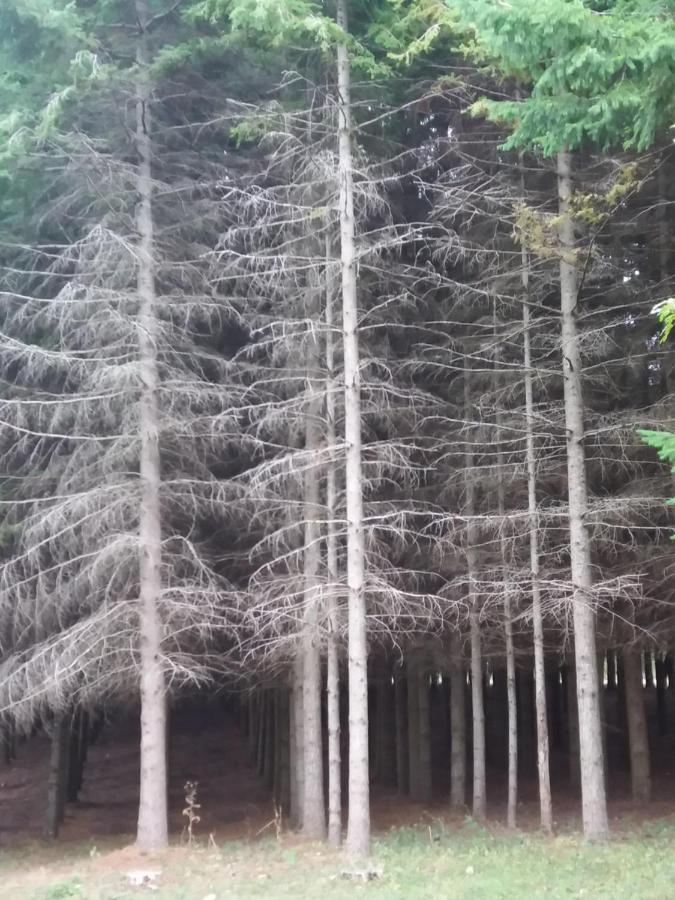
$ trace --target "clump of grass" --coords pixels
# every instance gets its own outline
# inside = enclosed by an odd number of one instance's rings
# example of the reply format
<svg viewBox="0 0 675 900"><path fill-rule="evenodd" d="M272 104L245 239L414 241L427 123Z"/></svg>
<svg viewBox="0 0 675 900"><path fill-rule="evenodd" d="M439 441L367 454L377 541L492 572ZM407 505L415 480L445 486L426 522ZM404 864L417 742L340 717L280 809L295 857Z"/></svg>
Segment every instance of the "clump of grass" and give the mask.
<svg viewBox="0 0 675 900"><path fill-rule="evenodd" d="M85 895L83 891L83 885L79 878L59 882L48 887L44 894L45 900L71 900L71 898L83 898Z"/></svg>

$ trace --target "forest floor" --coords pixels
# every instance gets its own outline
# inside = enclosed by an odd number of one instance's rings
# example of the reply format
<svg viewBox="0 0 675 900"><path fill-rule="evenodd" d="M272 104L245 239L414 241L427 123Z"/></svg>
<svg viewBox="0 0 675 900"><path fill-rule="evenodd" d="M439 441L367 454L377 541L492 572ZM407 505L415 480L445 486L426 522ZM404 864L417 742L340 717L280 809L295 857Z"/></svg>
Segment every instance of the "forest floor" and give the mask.
<svg viewBox="0 0 675 900"><path fill-rule="evenodd" d="M668 900L675 897L675 826L671 823L648 822L632 834L615 837L607 846L586 846L577 834L560 835L550 840L531 832L508 835L501 831L482 829L470 822L452 830L440 822L426 827L394 829L374 842L373 859L366 872L352 870L339 853L315 844L302 843L293 837L176 848L156 857L142 857L133 848L111 849L108 841L99 846L31 847L6 855L0 863L0 896L5 900L138 900L143 897L161 900L317 900L393 900L568 900L573 897L609 900ZM129 878L149 877L145 886L131 886ZM372 875L371 881L353 876Z"/></svg>
<svg viewBox="0 0 675 900"><path fill-rule="evenodd" d="M369 873L352 872L342 855L323 846L304 842L290 831L276 836L271 799L249 762L245 744L236 726L215 710L182 714L172 735L170 800L171 830L176 842L168 852L156 857L141 856L131 845L136 819L138 763L137 739L132 723L114 722L91 749L80 801L67 807L66 820L58 841L50 844L40 839L46 792L48 745L41 737L22 745L13 766L0 769L0 900L135 900L144 896L167 900L244 900L261 897L270 900L342 900L365 897L410 900L521 900L580 897L619 900L675 900L675 787L671 773L654 791L658 799L643 812L631 807L620 784L610 808L614 838L607 846L585 846L579 835L578 801L563 790L554 795L558 835L550 840L536 832L537 810L535 786L524 780L519 811L521 830L509 834L502 825L504 811L499 782L491 792L495 800L487 828L448 812L444 793L435 805L425 808L399 798L392 791L374 790L373 806L374 842L371 881L360 880ZM200 820L195 845L186 847L183 833L184 782L199 781ZM147 874L148 884L133 885Z"/></svg>

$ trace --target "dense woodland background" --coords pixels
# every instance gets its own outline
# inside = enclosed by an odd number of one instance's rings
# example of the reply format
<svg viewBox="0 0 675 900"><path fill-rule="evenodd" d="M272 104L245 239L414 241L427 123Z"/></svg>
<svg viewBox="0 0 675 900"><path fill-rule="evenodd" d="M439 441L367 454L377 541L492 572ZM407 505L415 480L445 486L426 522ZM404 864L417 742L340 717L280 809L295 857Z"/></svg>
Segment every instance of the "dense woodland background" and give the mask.
<svg viewBox="0 0 675 900"><path fill-rule="evenodd" d="M46 831L56 837L66 801L77 800L89 743L122 712L141 708L140 847L162 847L167 841L167 712L219 694L236 713L278 811L307 835L341 842L344 806L349 851L364 856L369 844L369 783L376 780L425 803L449 788L452 807L486 817L489 785L507 796L506 821L516 826L519 777L537 771L542 828L553 828L551 784L580 792L584 833L592 839L608 835L607 797L621 772L630 772L633 799L646 803L673 724L673 549L670 543L675 365L667 331L675 263L672 244L675 23L672 0L456 0L155 2L151 0L6 0L0 11L0 233L0 438L1 446L0 717L6 763L40 732L50 735L52 749Z"/></svg>

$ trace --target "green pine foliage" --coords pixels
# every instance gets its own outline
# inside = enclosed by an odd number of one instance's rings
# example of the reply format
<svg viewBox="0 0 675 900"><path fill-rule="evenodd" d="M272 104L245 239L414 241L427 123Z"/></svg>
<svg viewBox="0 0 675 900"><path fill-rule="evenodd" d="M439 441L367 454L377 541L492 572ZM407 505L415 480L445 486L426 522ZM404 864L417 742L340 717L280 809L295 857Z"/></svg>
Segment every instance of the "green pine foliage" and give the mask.
<svg viewBox="0 0 675 900"><path fill-rule="evenodd" d="M186 17L193 22L206 22L213 26L226 27L246 45L279 49L292 58L318 52L331 58L338 43L346 40L350 49L351 66L371 78L387 75L391 69L373 42L371 31L382 10L390 7L388 0L371 3L361 0L350 5L350 33L345 35L326 6L313 0L225 0L199 0L187 10Z"/></svg>
<svg viewBox="0 0 675 900"><path fill-rule="evenodd" d="M588 144L604 149L619 146L641 150L650 146L657 132L675 122L675 3L671 0L609 0L601 3L585 0L452 0L451 5L476 32L476 46L504 75L530 87L530 95L522 101L482 99L473 110L509 126L511 133L505 144L507 148L535 147L548 156L565 147L576 149Z"/></svg>

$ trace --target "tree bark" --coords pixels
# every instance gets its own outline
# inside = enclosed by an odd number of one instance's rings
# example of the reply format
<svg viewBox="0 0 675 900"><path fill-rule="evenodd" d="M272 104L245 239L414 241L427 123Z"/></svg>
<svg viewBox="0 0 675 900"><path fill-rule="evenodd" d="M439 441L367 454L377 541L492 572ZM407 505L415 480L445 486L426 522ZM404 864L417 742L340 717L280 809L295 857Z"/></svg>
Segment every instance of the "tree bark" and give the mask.
<svg viewBox="0 0 675 900"><path fill-rule="evenodd" d="M544 633L540 583L537 497L536 484L536 463L532 360L531 355L531 321L529 305L529 254L524 244L522 250L522 283L524 292L523 313L523 332L525 379L526 429L526 458L528 490L529 540L533 627L535 702L538 777L541 827L547 833L551 834L553 826L550 776L549 741L545 684Z"/></svg>
<svg viewBox="0 0 675 900"><path fill-rule="evenodd" d="M276 691L269 689L268 694L266 708L265 737L263 771L263 782L268 789L273 790L274 786L275 760L275 747L276 743L275 728L275 697Z"/></svg>
<svg viewBox="0 0 675 900"><path fill-rule="evenodd" d="M644 695L645 691L642 681L642 664L640 651L632 646L623 649L623 668L626 704L631 775L632 796L634 801L640 803L649 802L651 795L651 778L650 753Z"/></svg>
<svg viewBox="0 0 675 900"><path fill-rule="evenodd" d="M584 413L582 383L582 367L576 321L578 296L578 279L575 252L574 229L570 207L572 193L571 156L564 149L558 155L558 183L560 224L559 231L561 247L560 272L563 375L567 454L571 576L573 587L572 597L579 724L583 832L588 840L604 840L609 836L602 742L594 612L592 605L592 574L590 537L586 525L588 499L584 442Z"/></svg>
<svg viewBox="0 0 675 900"><path fill-rule="evenodd" d="M340 685L338 639L339 629L336 593L338 588L337 485L336 463L332 459L328 464L326 476L327 540L326 560L327 566L327 612L328 628L327 651L327 716L328 738L328 838L331 845L336 846L340 844L342 831ZM328 266L332 258L330 235L326 239L326 372L326 439L329 449L337 446L335 397L336 385L334 355L333 283Z"/></svg>
<svg viewBox="0 0 675 900"><path fill-rule="evenodd" d="M471 681L473 736L473 790L472 813L477 820L485 819L487 810L486 789L486 759L485 720L483 682L483 670L478 599L476 592L478 565L474 519L475 515L475 485L473 467L474 463L471 442L472 437L470 432L467 436L467 448L465 452L465 479L467 527L467 545L466 549L469 587L469 607L471 654ZM464 392L465 418L467 423L471 421L472 411L470 377L470 367L467 359L464 374Z"/></svg>
<svg viewBox="0 0 675 900"><path fill-rule="evenodd" d="M66 800L72 803L77 802L82 782L82 773L84 762L81 752L81 734L83 719L83 712L78 707L72 715L70 723L68 753Z"/></svg>
<svg viewBox="0 0 675 900"><path fill-rule="evenodd" d="M341 800L341 748L339 665L336 640L331 640L328 646L327 669L327 708L328 730L328 774L329 778L328 793L328 838L332 846L339 846L341 841L342 825Z"/></svg>
<svg viewBox="0 0 675 900"><path fill-rule="evenodd" d="M392 682L390 665L385 658L378 667L376 686L377 694L377 740L376 744L377 776L379 782L385 785L393 785L396 781L395 734L395 704L394 689Z"/></svg>
<svg viewBox="0 0 675 900"><path fill-rule="evenodd" d="M290 734L289 711L289 691L285 685L274 689L274 716L275 754L274 798L276 807L281 810L284 816L289 815L290 805Z"/></svg>
<svg viewBox="0 0 675 900"><path fill-rule="evenodd" d="M536 730L536 717L534 709L533 672L529 665L529 660L525 660L522 666L517 672L518 721L519 727L519 742L521 763L527 769L537 762L534 741Z"/></svg>
<svg viewBox="0 0 675 900"><path fill-rule="evenodd" d="M255 760L257 747L258 717L258 691L249 687L248 708L248 744L249 756L252 762Z"/></svg>
<svg viewBox="0 0 675 900"><path fill-rule="evenodd" d="M500 557L502 571L504 598L504 626L506 665L508 756L507 821L507 827L516 828L518 789L518 734L515 656L506 540L500 527ZM504 456L501 443L501 414L498 408L496 416L497 466L497 512L501 524L505 516L504 465ZM497 342L496 301L494 311L494 337ZM498 387L498 375L495 371L494 385L495 395ZM495 368L499 365L496 358Z"/></svg>
<svg viewBox="0 0 675 900"><path fill-rule="evenodd" d="M655 655L656 699L657 716L658 732L660 736L664 736L668 734L669 730L666 690L666 665L662 654L658 651Z"/></svg>
<svg viewBox="0 0 675 900"><path fill-rule="evenodd" d="M606 687L604 682L605 672L605 666L609 664L605 652L603 652L598 655L598 685L600 717L601 737L604 768L605 789L607 789L609 759L608 750L608 737L607 706Z"/></svg>
<svg viewBox="0 0 675 900"><path fill-rule="evenodd" d="M417 799L423 803L429 803L432 798L432 774L431 741L430 696L429 676L425 665L418 670L417 682L419 722L418 730L419 740L419 795Z"/></svg>
<svg viewBox="0 0 675 900"><path fill-rule="evenodd" d="M303 745L304 741L303 720L302 657L298 654L294 662L292 673L291 704L291 714L289 718L291 759L291 819L295 828L301 829L304 804L303 799L305 786L304 781L304 752Z"/></svg>
<svg viewBox="0 0 675 900"><path fill-rule="evenodd" d="M518 737L515 656L512 628L510 601L505 599L506 664L508 723L508 789L507 812L507 827L516 828L518 789Z"/></svg>
<svg viewBox="0 0 675 900"><path fill-rule="evenodd" d="M451 640L450 679L450 710L451 732L451 787L450 804L452 809L456 811L463 811L466 805L466 758L467 754L466 715L466 675L462 659L462 651L461 638L458 633L453 633Z"/></svg>
<svg viewBox="0 0 675 900"><path fill-rule="evenodd" d="M404 671L397 667L395 674L395 716L396 738L396 757L397 789L400 794L405 794L409 792L409 773L408 740L407 706L406 683Z"/></svg>
<svg viewBox="0 0 675 900"><path fill-rule="evenodd" d="M409 764L408 773L409 792L412 799L419 800L421 791L420 782L420 714L419 703L420 695L418 687L419 675L418 660L414 651L408 654L406 661L407 705L408 739L408 760Z"/></svg>
<svg viewBox="0 0 675 900"><path fill-rule="evenodd" d="M45 830L46 837L50 839L56 839L64 817L68 771L69 717L60 711L54 714L51 732L51 745Z"/></svg>
<svg viewBox="0 0 675 900"><path fill-rule="evenodd" d="M580 755L579 744L579 723L576 681L576 669L573 662L566 666L565 677L567 704L569 770L570 784L574 787L579 788L581 784Z"/></svg>
<svg viewBox="0 0 675 900"><path fill-rule="evenodd" d="M2 728L1 732L2 740L2 752L5 765L10 766L15 756L15 730L13 718L9 715L5 715L2 719Z"/></svg>
<svg viewBox="0 0 675 900"><path fill-rule="evenodd" d="M307 366L307 403L305 419L305 452L307 457L304 484L304 610L302 640L303 668L304 793L303 798L303 834L311 839L324 839L326 832L323 767L323 749L321 715L322 682L321 659L318 626L318 608L320 600L321 532L322 511L321 507L319 466L313 461L321 446L321 425L322 395L319 385L319 344L316 330L318 315L318 295L316 289L310 287L306 311L312 327L306 352Z"/></svg>
<svg viewBox="0 0 675 900"><path fill-rule="evenodd" d="M137 845L144 851L160 850L168 845L166 742L166 686L162 660L162 625L159 606L161 594L161 537L158 378L157 357L157 327L152 189L152 154L148 35L145 27L150 17L148 0L135 0L139 32L137 55L138 73L136 84L136 140L139 157L137 180L138 282L139 311L138 334L141 381L140 414L140 464L141 498L139 543L140 577L139 626L140 644L141 743L140 794L137 835Z"/></svg>
<svg viewBox="0 0 675 900"><path fill-rule="evenodd" d="M268 695L267 689L261 689L258 710L257 746L256 751L256 771L259 776L263 776L264 772L265 750L265 744L267 729L267 717Z"/></svg>
<svg viewBox="0 0 675 900"><path fill-rule="evenodd" d="M363 489L361 439L361 380L360 376L353 175L350 64L347 40L348 30L347 0L337 0L337 24L346 37L338 42L337 61L339 132L339 205L340 213L345 403L347 550L348 621L349 743L349 790L347 848L352 857L367 857L370 847L370 809L369 786L367 656L366 615L364 585L365 577L365 551L363 521Z"/></svg>

